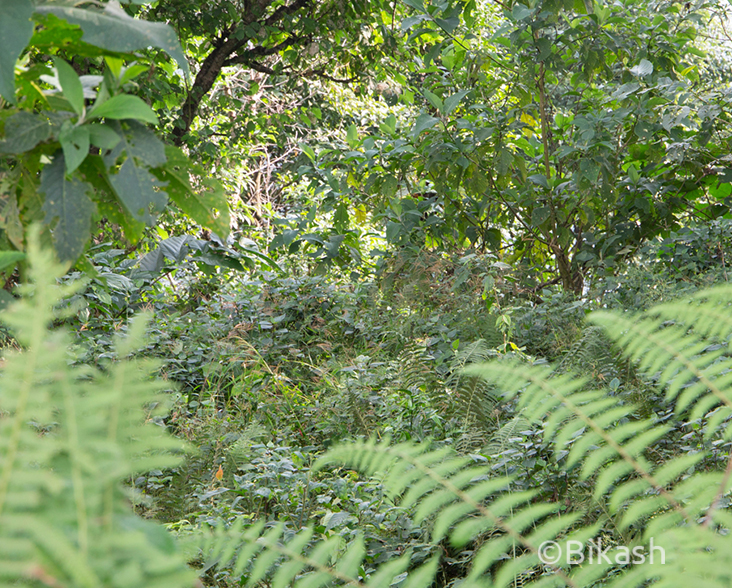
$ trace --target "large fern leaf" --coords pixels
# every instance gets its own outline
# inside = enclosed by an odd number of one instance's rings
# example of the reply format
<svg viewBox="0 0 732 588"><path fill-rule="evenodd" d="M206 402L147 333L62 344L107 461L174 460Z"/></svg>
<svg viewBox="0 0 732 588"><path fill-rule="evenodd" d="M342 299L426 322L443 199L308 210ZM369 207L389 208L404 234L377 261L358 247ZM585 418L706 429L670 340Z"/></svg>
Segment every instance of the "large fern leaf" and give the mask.
<svg viewBox="0 0 732 588"><path fill-rule="evenodd" d="M125 588L164 586L179 588L192 585L195 578L166 529L136 516L130 511L129 492L121 484L135 473L176 464L179 460L170 450L182 450L182 443L169 437L163 428L155 424L152 407L161 406L160 385L149 377L154 366L145 362L119 359L103 374L91 368L70 365L71 336L62 329L48 330L57 315L52 310L70 290L57 287L56 278L64 271L39 249L37 238L30 240L31 284L23 289L25 297L6 312L2 319L11 327L24 350L7 352L0 382L0 586L39 585L98 588L102 586ZM138 321L130 328L129 337L117 340L117 354L121 359L138 346L145 327L144 321Z"/></svg>

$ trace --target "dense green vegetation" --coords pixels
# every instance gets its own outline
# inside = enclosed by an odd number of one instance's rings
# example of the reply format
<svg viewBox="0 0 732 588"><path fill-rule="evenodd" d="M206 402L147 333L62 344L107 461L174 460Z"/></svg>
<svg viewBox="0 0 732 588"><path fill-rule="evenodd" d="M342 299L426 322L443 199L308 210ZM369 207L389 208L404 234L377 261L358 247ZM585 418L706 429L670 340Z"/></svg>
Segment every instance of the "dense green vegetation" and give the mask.
<svg viewBox="0 0 732 588"><path fill-rule="evenodd" d="M730 586L732 359L732 308L727 266L732 250L732 76L727 4L711 2L540 0L489 3L477 0L240 0L83 3L35 0L0 0L0 333L0 586L99 587L273 586L468 587L507 586Z"/></svg>

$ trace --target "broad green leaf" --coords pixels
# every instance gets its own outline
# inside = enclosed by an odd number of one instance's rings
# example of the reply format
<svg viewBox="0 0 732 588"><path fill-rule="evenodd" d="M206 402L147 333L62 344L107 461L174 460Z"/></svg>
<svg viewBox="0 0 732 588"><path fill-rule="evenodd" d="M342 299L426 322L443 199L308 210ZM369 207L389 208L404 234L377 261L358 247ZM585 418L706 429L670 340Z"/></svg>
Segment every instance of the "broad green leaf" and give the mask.
<svg viewBox="0 0 732 588"><path fill-rule="evenodd" d="M11 104L15 104L15 66L17 60L33 35L33 24L31 20L34 8L32 0L0 0L0 95Z"/></svg>
<svg viewBox="0 0 732 588"><path fill-rule="evenodd" d="M515 20L520 21L528 19L533 13L533 10L524 5L520 3L516 3L513 7L512 11L512 15Z"/></svg>
<svg viewBox="0 0 732 588"><path fill-rule="evenodd" d="M65 173L66 164L62 153L57 153L51 163L44 166L41 175L40 192L46 195L42 210L46 213L45 223L52 226L52 230L54 246L59 257L63 261L73 261L81 254L90 235L90 224L94 206L87 194L92 189L90 185L76 178L67 179Z"/></svg>
<svg viewBox="0 0 732 588"><path fill-rule="evenodd" d="M537 227L547 220L549 217L551 212L549 206L535 208L532 212L531 217L531 224L533 227Z"/></svg>
<svg viewBox="0 0 732 588"><path fill-rule="evenodd" d="M102 11L98 10L59 5L41 5L36 8L36 12L43 14L52 14L80 27L84 32L83 41L90 44L113 52L128 53L138 50L153 47L162 49L175 59L182 70L187 74L189 70L188 65L175 32L171 27L163 23L150 22L133 18L126 14L117 1L110 1Z"/></svg>
<svg viewBox="0 0 732 588"><path fill-rule="evenodd" d="M353 124L348 127L347 133L346 140L349 146L353 149L357 146L359 142L358 137L358 131L356 126Z"/></svg>
<svg viewBox="0 0 732 588"><path fill-rule="evenodd" d="M433 107L439 111L442 111L443 106L443 102L441 98L429 90L426 89L423 91L425 96L428 101Z"/></svg>
<svg viewBox="0 0 732 588"><path fill-rule="evenodd" d="M348 229L349 221L349 217L348 208L345 203L341 202L336 208L333 221L335 230L340 233L344 233Z"/></svg>
<svg viewBox="0 0 732 588"><path fill-rule="evenodd" d="M445 19L435 18L435 23L441 28L448 33L452 34L455 29L459 26L460 20L458 17L452 17Z"/></svg>
<svg viewBox="0 0 732 588"><path fill-rule="evenodd" d="M164 189L168 195L184 212L201 225L211 228L219 237L224 238L228 235L230 228L230 222L228 204L223 188L216 180L208 179L203 181L203 189L194 190L190 183L190 172L203 173L194 167L183 152L178 148L171 146L166 146L165 152L167 159L165 166L158 167L152 171L156 178L166 184ZM213 211L218 210L218 217Z"/></svg>
<svg viewBox="0 0 732 588"><path fill-rule="evenodd" d="M20 217L20 212L16 195L13 193L8 193L2 194L2 186L0 183L0 227L4 230L7 237L10 242L17 250L25 250L24 235L24 229Z"/></svg>
<svg viewBox="0 0 732 588"><path fill-rule="evenodd" d="M192 259L214 267L218 266L236 270L239 271L244 271L244 267L239 260L224 253L209 249L209 250L196 253L192 258Z"/></svg>
<svg viewBox="0 0 732 588"><path fill-rule="evenodd" d="M0 143L0 153L11 153L16 154L28 151L32 149L41 142L47 140L51 134L51 127L47 118L41 115L33 114L29 112L22 111L13 115L6 121L5 128L5 140Z"/></svg>
<svg viewBox="0 0 732 588"><path fill-rule="evenodd" d="M500 148L498 154L497 171L500 176L505 176L510 170L510 166L514 159L513 154L509 149L505 148Z"/></svg>
<svg viewBox="0 0 732 588"><path fill-rule="evenodd" d="M103 118L116 120L127 119L133 119L154 124L158 124L158 117L150 107L139 97L127 94L121 94L110 98L110 99L94 107L88 114L88 119Z"/></svg>
<svg viewBox="0 0 732 588"><path fill-rule="evenodd" d="M386 227L386 238L389 243L395 243L401 232L403 228L402 224L392 221L388 221Z"/></svg>
<svg viewBox="0 0 732 588"><path fill-rule="evenodd" d="M162 186L150 173L149 168L161 166L166 160L164 147L161 141L141 124L130 121L127 129L122 130L120 125L118 130L122 139L115 149L103 158L109 171L108 179L121 203L137 222L143 222L149 226L153 224L157 215L164 209L167 199L165 192L159 190ZM117 170L111 172L123 157L123 162Z"/></svg>
<svg viewBox="0 0 732 588"><path fill-rule="evenodd" d="M108 67L110 72L114 75L115 78L120 78L124 64L123 60L117 57L105 56L104 59Z"/></svg>
<svg viewBox="0 0 732 588"><path fill-rule="evenodd" d="M82 126L78 127L67 123L59 136L59 141L63 150L66 167L66 173L71 174L77 169L89 153L90 141L90 134L87 126Z"/></svg>
<svg viewBox="0 0 732 588"><path fill-rule="evenodd" d="M316 158L316 155L314 151L311 147L304 143L298 143L299 147L301 148L302 152L306 154L310 160L314 162Z"/></svg>
<svg viewBox="0 0 732 588"><path fill-rule="evenodd" d="M546 178L544 174L536 174L529 176L529 180L533 183L541 186L548 189L549 185Z"/></svg>
<svg viewBox="0 0 732 588"><path fill-rule="evenodd" d="M550 39L546 37L541 37L536 40L536 46L539 52L538 61L543 61L551 55L552 43Z"/></svg>
<svg viewBox="0 0 732 588"><path fill-rule="evenodd" d="M5 310L9 306L17 300L7 291L3 289L0 289L0 310Z"/></svg>
<svg viewBox="0 0 732 588"><path fill-rule="evenodd" d="M107 167L101 155L89 155L84 161L79 169L85 181L94 187L93 199L96 203L100 215L104 216L111 222L120 226L128 240L135 242L142 238L146 225L135 219L126 211L109 180Z"/></svg>
<svg viewBox="0 0 732 588"><path fill-rule="evenodd" d="M284 273L281 267L273 260L269 257L253 249L244 247L239 247L237 248L249 255L252 255L260 260L279 273L282 274Z"/></svg>
<svg viewBox="0 0 732 588"><path fill-rule="evenodd" d="M401 29L404 31L411 29L414 25L419 23L425 20L429 20L429 16L425 14L418 14L406 18L402 21L401 25Z"/></svg>
<svg viewBox="0 0 732 588"><path fill-rule="evenodd" d="M442 112L446 115L450 114L458 105L461 101L471 90L461 90L448 97L444 100L444 106Z"/></svg>
<svg viewBox="0 0 732 588"><path fill-rule="evenodd" d="M149 71L149 68L150 67L138 64L134 64L127 67L123 68L119 77L120 86L134 79L143 73Z"/></svg>
<svg viewBox="0 0 732 588"><path fill-rule="evenodd" d="M430 114L423 113L416 119L414 127L412 131L413 136L416 137L420 135L423 131L432 127L439 122L439 119L431 116Z"/></svg>
<svg viewBox="0 0 732 588"><path fill-rule="evenodd" d="M396 117L391 113L384 121L380 126L380 130L392 136L396 131Z"/></svg>
<svg viewBox="0 0 732 588"><path fill-rule="evenodd" d="M4 270L8 267L15 265L19 261L25 258L25 253L17 251L0 251L0 271Z"/></svg>
<svg viewBox="0 0 732 588"><path fill-rule="evenodd" d="M122 139L124 144L124 149L147 166L152 168L162 166L166 161L166 148L164 143L158 138L156 134L142 124L134 121L126 121L124 130L120 123L114 123L109 127L116 130L118 134Z"/></svg>
<svg viewBox="0 0 732 588"><path fill-rule="evenodd" d="M61 87L63 95L73 108L77 115L81 116L84 111L84 92L83 87L78 75L70 65L62 59L58 58L54 58L54 62L56 69L59 83Z"/></svg>
<svg viewBox="0 0 732 588"><path fill-rule="evenodd" d="M87 125L88 131L89 129L90 140L93 145L101 149L108 150L114 149L120 141L121 139L120 135L107 125L94 123Z"/></svg>
<svg viewBox="0 0 732 588"><path fill-rule="evenodd" d="M408 5L416 10L423 12L425 11L425 8L422 0L404 0L404 4Z"/></svg>
<svg viewBox="0 0 732 588"><path fill-rule="evenodd" d="M335 258L338 254L339 249L342 243L345 238L345 235L334 235L329 238L327 243L325 243L324 248L327 254L327 258L330 259Z"/></svg>

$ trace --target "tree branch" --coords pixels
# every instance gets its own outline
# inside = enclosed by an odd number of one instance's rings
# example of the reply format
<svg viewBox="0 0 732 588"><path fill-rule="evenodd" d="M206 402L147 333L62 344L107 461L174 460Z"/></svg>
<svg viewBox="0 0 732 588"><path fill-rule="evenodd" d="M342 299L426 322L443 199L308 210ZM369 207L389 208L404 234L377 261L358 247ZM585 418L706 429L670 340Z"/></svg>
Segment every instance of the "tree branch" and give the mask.
<svg viewBox="0 0 732 588"><path fill-rule="evenodd" d="M250 39L249 35L236 33L242 32L263 17L266 10L272 4L274 0L254 0L249 9L236 26L229 27L222 32L218 39L213 42L214 48L207 56L201 65L193 84L182 106L173 131L174 143L180 144L184 135L188 132L193 121L197 115L200 104L204 96L210 91L221 72L233 55L248 43ZM290 4L284 4L280 6L269 16L263 20L263 26L272 26L283 18L311 4L312 0L296 0ZM293 34L290 42L294 43L299 38Z"/></svg>

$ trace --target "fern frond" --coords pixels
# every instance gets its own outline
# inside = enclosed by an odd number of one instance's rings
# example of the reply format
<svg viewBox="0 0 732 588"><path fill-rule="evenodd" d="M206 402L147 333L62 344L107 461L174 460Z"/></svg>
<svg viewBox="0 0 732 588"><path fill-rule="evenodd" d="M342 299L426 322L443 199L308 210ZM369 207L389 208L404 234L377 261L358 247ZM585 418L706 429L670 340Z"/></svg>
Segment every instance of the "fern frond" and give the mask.
<svg viewBox="0 0 732 588"><path fill-rule="evenodd" d="M721 431L728 439L732 434L732 430L726 426L732 414L732 366L727 339L732 332L732 309L721 303L719 294L730 289L717 290L711 298L697 297L698 304L694 305L676 303L655 308L640 318L603 312L593 313L590 320L604 327L610 335L638 365L640 370L655 376L666 389L666 400L674 402L677 415L688 414L689 420L707 419L704 430L706 439ZM677 312L689 321L698 314L701 318L697 323L677 322L670 317ZM721 338L721 340L709 339L707 335Z"/></svg>
<svg viewBox="0 0 732 588"><path fill-rule="evenodd" d="M25 296L1 317L14 331L24 350L7 352L0 384L0 546L14 545L12 549L0 549L0 586L51 585L74 587L188 586L195 580L166 530L154 523L140 519L130 511L128 492L121 485L131 474L155 467L167 467L180 461L169 450L182 448L182 444L168 436L164 428L153 424L153 406L162 406L163 398L156 394L163 386L150 380L152 364L131 360L114 362L106 375L88 367L70 365L71 336L63 330L48 330L56 315L53 310L70 290L56 287L56 279L63 271L48 254L39 250L37 234L29 240L29 258L33 283L22 288ZM136 347L145 328L143 320L130 327L130 338L118 340L117 350L123 356Z"/></svg>
<svg viewBox="0 0 732 588"><path fill-rule="evenodd" d="M583 329L581 336L574 343L566 353L557 367L558 371L565 372L570 370L575 373L588 375L609 382L619 374L621 367L618 362L618 354L614 352L613 348L603 329L597 326L590 326Z"/></svg>
<svg viewBox="0 0 732 588"><path fill-rule="evenodd" d="M480 339L467 345L456 353L450 364L450 373L445 382L445 386L449 391L452 401L452 409L463 421L462 429L466 431L476 426L486 429L490 420L490 411L495 407L498 397L494 388L484 379L466 374L463 369L467 366L486 361L495 356L495 350L491 349L484 340Z"/></svg>
<svg viewBox="0 0 732 588"><path fill-rule="evenodd" d="M266 580L275 588L319 588L336 584L358 588L390 586L394 579L408 569L410 558L409 552L381 566L368 579L360 576L365 563L366 551L363 536L358 536L345 547L343 539L337 535L318 541L313 540L313 529L306 528L297 533L288 534L283 524L268 528L262 522L246 528L241 518L227 528L221 524L185 539L189 549L197 549L203 554L205 562L203 570L207 571L214 566L231 567L231 576L243 585L252 586ZM428 585L435 573L437 562L434 558L418 568L409 571L407 585L420 588Z"/></svg>
<svg viewBox="0 0 732 588"><path fill-rule="evenodd" d="M454 546L463 546L478 536L489 536L473 560L473 570L467 579L468 585L485 580L484 573L517 546L523 555L505 571L494 576L494 586L509 586L518 573L532 569L539 564L538 547L542 542L566 533L581 515L575 514L551 517L557 510L557 504L530 504L535 492L508 492L512 477L491 477L490 467L484 464L476 464L469 458L459 456L445 448L430 450L424 445L405 443L394 445L373 440L345 445L332 450L315 465L317 470L333 462L355 468L367 475L379 476L389 497L400 497L400 507L415 509L414 519L416 523L428 518L432 519L432 542L438 542L447 537ZM563 570L555 568L552 583L577 586Z"/></svg>
<svg viewBox="0 0 732 588"><path fill-rule="evenodd" d="M500 382L509 397L520 393L518 408L530 419L538 421L546 420L544 424L545 439L553 441L556 454L568 449L567 468L582 461L581 480L595 475L595 499L609 491L620 492L616 486L629 474L637 476L642 482L634 481L638 486L636 494L652 489L661 494L669 504L691 519L681 503L654 476L654 467L642 454L669 429L649 419L632 419L636 407L631 404L619 404L617 397L608 397L603 391L586 389L587 379L561 375L553 377L551 370L506 362L496 362L469 369L472 373L479 374L494 382Z"/></svg>
<svg viewBox="0 0 732 588"><path fill-rule="evenodd" d="M484 447L483 452L488 455L497 455L503 453L515 445L515 443L522 440L522 432L531 429L534 425L521 413L512 418L493 433L490 442Z"/></svg>

